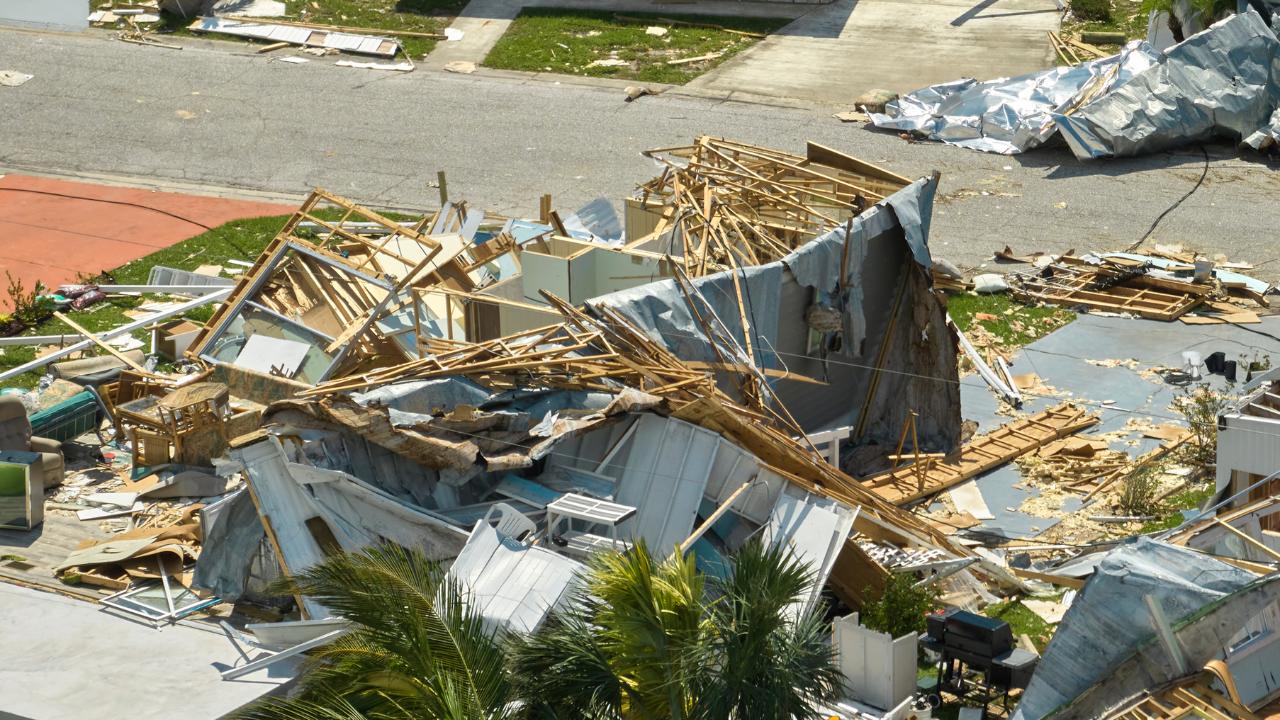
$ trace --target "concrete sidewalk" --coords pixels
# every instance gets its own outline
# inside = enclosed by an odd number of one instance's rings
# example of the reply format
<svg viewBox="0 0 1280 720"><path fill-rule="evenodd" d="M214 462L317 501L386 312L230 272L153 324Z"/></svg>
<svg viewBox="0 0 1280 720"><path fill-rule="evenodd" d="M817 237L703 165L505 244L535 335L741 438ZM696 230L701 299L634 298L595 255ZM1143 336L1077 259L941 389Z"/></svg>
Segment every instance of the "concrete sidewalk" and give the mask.
<svg viewBox="0 0 1280 720"><path fill-rule="evenodd" d="M798 18L820 6L802 3L739 2L735 0L702 0L671 5L633 0L471 0L449 27L466 33L460 41L440 42L419 66L428 69L441 69L450 62L459 61L482 63L497 42L506 32L523 7L545 7L622 12L639 12L684 15L694 14L745 17L767 17Z"/></svg>
<svg viewBox="0 0 1280 720"><path fill-rule="evenodd" d="M850 103L867 89L880 88L903 93L964 77L974 77L982 80L1028 73L1051 67L1054 55L1045 32L1059 29L1061 13L1050 0L924 0L840 0L810 12L686 86L690 89L764 95L828 103Z"/></svg>

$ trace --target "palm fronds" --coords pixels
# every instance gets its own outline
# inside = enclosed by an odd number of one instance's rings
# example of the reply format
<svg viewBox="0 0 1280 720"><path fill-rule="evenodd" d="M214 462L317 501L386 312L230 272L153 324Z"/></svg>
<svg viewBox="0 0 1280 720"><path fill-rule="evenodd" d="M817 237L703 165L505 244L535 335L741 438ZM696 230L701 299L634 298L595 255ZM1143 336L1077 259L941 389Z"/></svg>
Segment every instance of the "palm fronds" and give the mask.
<svg viewBox="0 0 1280 720"><path fill-rule="evenodd" d="M302 720L306 718L438 718L456 720L502 717L511 698L511 689L503 670L503 653L495 633L486 629L480 616L466 604L464 590L443 568L420 552L389 545L358 553L335 556L276 586L279 592L306 595L352 623L352 631L312 655L306 663L299 693L288 701L271 700L248 709L239 716L248 720Z"/></svg>

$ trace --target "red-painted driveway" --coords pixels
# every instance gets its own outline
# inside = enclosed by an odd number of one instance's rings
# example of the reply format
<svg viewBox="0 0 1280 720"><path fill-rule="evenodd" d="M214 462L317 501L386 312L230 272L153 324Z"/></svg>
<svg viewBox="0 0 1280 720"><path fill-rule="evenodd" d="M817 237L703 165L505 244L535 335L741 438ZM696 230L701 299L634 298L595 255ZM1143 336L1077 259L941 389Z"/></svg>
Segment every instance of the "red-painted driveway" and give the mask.
<svg viewBox="0 0 1280 720"><path fill-rule="evenodd" d="M92 274L112 269L233 220L254 217L291 214L297 207L291 206L132 189L30 177L12 174L0 177L0 274L7 270L29 290L38 279L51 288L74 280L77 271ZM9 309L8 296L0 291L0 308ZM7 288L7 279L0 276L0 281Z"/></svg>

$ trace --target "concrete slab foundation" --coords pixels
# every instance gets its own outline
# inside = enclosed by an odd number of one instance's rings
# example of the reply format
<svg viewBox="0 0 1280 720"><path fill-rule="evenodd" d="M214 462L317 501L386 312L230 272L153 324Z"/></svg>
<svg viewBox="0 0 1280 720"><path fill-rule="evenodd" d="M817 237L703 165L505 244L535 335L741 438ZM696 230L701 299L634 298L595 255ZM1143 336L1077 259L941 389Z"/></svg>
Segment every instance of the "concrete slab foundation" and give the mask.
<svg viewBox="0 0 1280 720"><path fill-rule="evenodd" d="M293 677L295 666L287 660L234 681L223 681L219 673L241 658L225 634L181 624L158 630L140 620L101 610L101 606L33 589L0 583L0 637L5 638L6 655L0 666L0 718L19 720L159 720L180 717L192 720L213 720L285 684Z"/></svg>
<svg viewBox="0 0 1280 720"><path fill-rule="evenodd" d="M1141 376L1139 371L1162 365L1178 367L1184 350L1197 350L1204 356L1220 350L1230 359L1256 354L1280 358L1280 316L1264 316L1261 323L1247 326L1186 324L1081 314L1074 322L1023 348L1012 364L1014 374L1034 373L1062 395L1051 397L1028 397L1021 411L1030 415L1068 399L1101 414L1101 422L1086 434L1098 434L1123 429L1129 418L1149 418L1153 424L1166 423L1186 427L1182 416L1170 408L1178 389ZM976 478L977 486L995 519L985 522L980 528L1013 538L1031 538L1059 521L1006 509L1019 507L1029 496L1039 496L1038 490L1013 488L1023 477L1016 465L1008 464ZM979 422L979 432L992 431L1011 418L996 413L998 402L989 388L976 373L960 380L963 418ZM1111 449L1126 452L1135 457L1155 449L1161 441L1132 434L1127 440L1139 442L1133 447L1122 441L1111 443ZM1243 373L1234 387L1220 375L1203 376L1214 391L1234 393L1244 380ZM1103 367L1087 361L1136 359L1141 363L1136 370L1125 366ZM1071 513L1083 507L1079 499L1070 497L1063 509Z"/></svg>
<svg viewBox="0 0 1280 720"><path fill-rule="evenodd" d="M230 221L241 218L291 214L297 207L96 185L11 174L0 176L0 273L8 271L30 289L37 279L50 288L73 281L78 272L91 274L112 269ZM7 309L7 298L0 301L0 311Z"/></svg>

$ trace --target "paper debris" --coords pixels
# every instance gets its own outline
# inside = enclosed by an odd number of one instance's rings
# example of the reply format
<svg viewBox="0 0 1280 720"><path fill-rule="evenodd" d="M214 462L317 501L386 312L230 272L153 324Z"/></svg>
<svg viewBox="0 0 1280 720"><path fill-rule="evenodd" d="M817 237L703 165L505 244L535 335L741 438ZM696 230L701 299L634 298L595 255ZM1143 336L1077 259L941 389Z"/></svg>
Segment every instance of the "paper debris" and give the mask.
<svg viewBox="0 0 1280 720"><path fill-rule="evenodd" d="M655 95L660 94L656 91L646 87L634 86L628 86L624 91L627 97L626 101L629 102L646 95Z"/></svg>
<svg viewBox="0 0 1280 720"><path fill-rule="evenodd" d="M660 37L666 35L667 29L663 27L655 26L651 26L646 29L646 34Z"/></svg>
<svg viewBox="0 0 1280 720"><path fill-rule="evenodd" d="M447 28L443 31L446 36L446 41L461 41L466 32L453 28Z"/></svg>
<svg viewBox="0 0 1280 720"><path fill-rule="evenodd" d="M469 74L475 72L476 68L476 64L474 62L464 61L452 61L445 65L444 70L455 73Z"/></svg>
<svg viewBox="0 0 1280 720"><path fill-rule="evenodd" d="M598 60L594 61L587 65L587 67L618 67L629 66L629 61L613 58Z"/></svg>
<svg viewBox="0 0 1280 720"><path fill-rule="evenodd" d="M394 65L374 63L362 63L344 60L336 62L335 65L339 66L366 69L387 70L405 72L412 72L416 67L408 63L402 63Z"/></svg>
<svg viewBox="0 0 1280 720"><path fill-rule="evenodd" d="M307 59L294 56L289 56L287 57L283 57L275 58L283 62L298 64L310 62Z"/></svg>
<svg viewBox="0 0 1280 720"><path fill-rule="evenodd" d="M0 71L0 86L19 86L23 84L34 77L33 75L25 74L15 71Z"/></svg>

